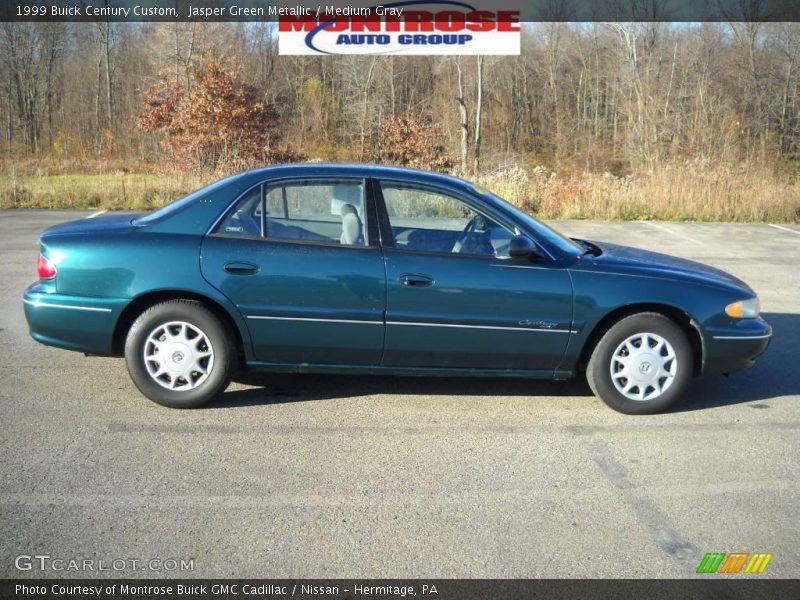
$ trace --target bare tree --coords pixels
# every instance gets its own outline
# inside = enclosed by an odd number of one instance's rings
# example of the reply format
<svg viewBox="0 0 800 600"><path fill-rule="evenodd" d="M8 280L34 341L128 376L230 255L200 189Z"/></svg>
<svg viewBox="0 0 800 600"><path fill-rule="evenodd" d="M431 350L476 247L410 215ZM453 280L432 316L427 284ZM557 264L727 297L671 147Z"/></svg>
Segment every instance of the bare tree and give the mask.
<svg viewBox="0 0 800 600"><path fill-rule="evenodd" d="M461 173L465 174L467 170L468 150L468 139L469 133L468 114L464 92L464 75L460 57L457 57L454 62L458 73L458 83L456 100L458 105L460 122L461 139L460 146L460 155Z"/></svg>
<svg viewBox="0 0 800 600"><path fill-rule="evenodd" d="M473 170L474 174L478 174L480 167L481 153L482 133L483 93L484 95L483 83L483 74L484 56L478 55L476 62L477 69L476 84L476 97L475 120L474 155L474 161Z"/></svg>

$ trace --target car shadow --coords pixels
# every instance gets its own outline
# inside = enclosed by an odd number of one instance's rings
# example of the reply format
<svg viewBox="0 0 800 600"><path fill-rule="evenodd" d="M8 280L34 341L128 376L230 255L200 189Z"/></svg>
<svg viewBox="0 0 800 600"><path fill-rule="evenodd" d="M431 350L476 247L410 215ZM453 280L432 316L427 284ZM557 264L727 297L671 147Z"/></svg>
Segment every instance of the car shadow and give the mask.
<svg viewBox="0 0 800 600"><path fill-rule="evenodd" d="M766 409L771 407L767 401L783 396L793 396L800 395L800 379L797 365L800 348L800 314L782 313L766 313L761 316L773 327L773 337L766 352L757 359L754 367L744 371L734 372L728 376L712 375L696 378L692 383L683 402L678 403L672 412L692 411L737 404L753 403L753 409Z"/></svg>
<svg viewBox="0 0 800 600"><path fill-rule="evenodd" d="M584 380L555 381L519 378L431 377L403 376L292 374L254 373L236 377L235 382L258 387L226 392L218 402L210 404L207 408L225 408L263 404L276 404L360 397L381 394L416 396L481 396L486 397L581 396L591 396L591 392Z"/></svg>
<svg viewBox="0 0 800 600"><path fill-rule="evenodd" d="M380 394L419 396L482 396L486 397L585 396L588 402L593 396L583 376L563 382L531 379L506 378L366 376L353 375L250 373L239 375L234 381L256 387L226 392L218 402L208 405L208 409L340 399ZM773 326L774 335L767 352L759 358L752 369L725 376L717 375L698 377L692 382L684 400L675 407L672 412L685 412L753 402L753 408L769 408L768 400L785 395L800 395L800 378L795 377L797 352L800 347L800 314L770 313L762 316Z"/></svg>

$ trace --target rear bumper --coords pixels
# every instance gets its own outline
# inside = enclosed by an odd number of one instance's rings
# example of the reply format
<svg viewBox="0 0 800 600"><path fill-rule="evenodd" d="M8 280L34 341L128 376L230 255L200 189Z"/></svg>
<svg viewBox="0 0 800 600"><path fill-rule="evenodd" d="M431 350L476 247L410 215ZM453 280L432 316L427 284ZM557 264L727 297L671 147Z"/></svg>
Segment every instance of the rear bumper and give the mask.
<svg viewBox="0 0 800 600"><path fill-rule="evenodd" d="M760 318L754 319L743 319L734 326L707 330L704 336L704 358L703 373L727 373L752 367L755 363L755 359L768 348L772 335L772 327Z"/></svg>
<svg viewBox="0 0 800 600"><path fill-rule="evenodd" d="M111 355L113 334L118 318L128 300L122 299L75 296L53 293L47 285L36 283L27 288L23 297L24 312L28 323L31 335L35 340L46 345L92 354Z"/></svg>

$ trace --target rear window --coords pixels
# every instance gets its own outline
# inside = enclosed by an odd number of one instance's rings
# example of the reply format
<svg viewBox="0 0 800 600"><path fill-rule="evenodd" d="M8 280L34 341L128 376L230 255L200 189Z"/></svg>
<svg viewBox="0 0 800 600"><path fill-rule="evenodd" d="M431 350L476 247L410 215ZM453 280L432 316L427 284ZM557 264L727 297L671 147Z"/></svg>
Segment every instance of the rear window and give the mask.
<svg viewBox="0 0 800 600"><path fill-rule="evenodd" d="M234 175L211 184L196 191L182 198L176 200L160 208L156 209L137 218L131 222L135 225L143 225L154 222L177 213L200 199L206 195L220 188L239 176L240 175Z"/></svg>
<svg viewBox="0 0 800 600"><path fill-rule="evenodd" d="M262 236L268 239L306 241L362 246L366 244L365 188L363 180L334 180L311 179L307 180L294 180L266 186L264 190L264 202L262 207L260 186L252 189L241 198L217 229L216 233L238 236Z"/></svg>

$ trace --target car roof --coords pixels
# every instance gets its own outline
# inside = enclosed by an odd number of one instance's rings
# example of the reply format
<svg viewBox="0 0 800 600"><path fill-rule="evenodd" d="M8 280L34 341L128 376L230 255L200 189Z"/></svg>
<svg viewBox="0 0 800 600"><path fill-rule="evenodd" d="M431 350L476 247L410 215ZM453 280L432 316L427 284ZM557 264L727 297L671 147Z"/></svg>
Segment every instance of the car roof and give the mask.
<svg viewBox="0 0 800 600"><path fill-rule="evenodd" d="M321 163L310 162L304 163L281 164L255 168L240 174L244 176L253 176L274 177L316 175L349 176L384 178L398 178L406 180L426 181L433 183L438 182L443 184L460 186L471 185L470 182L454 176L413 168L373 164L347 163Z"/></svg>

